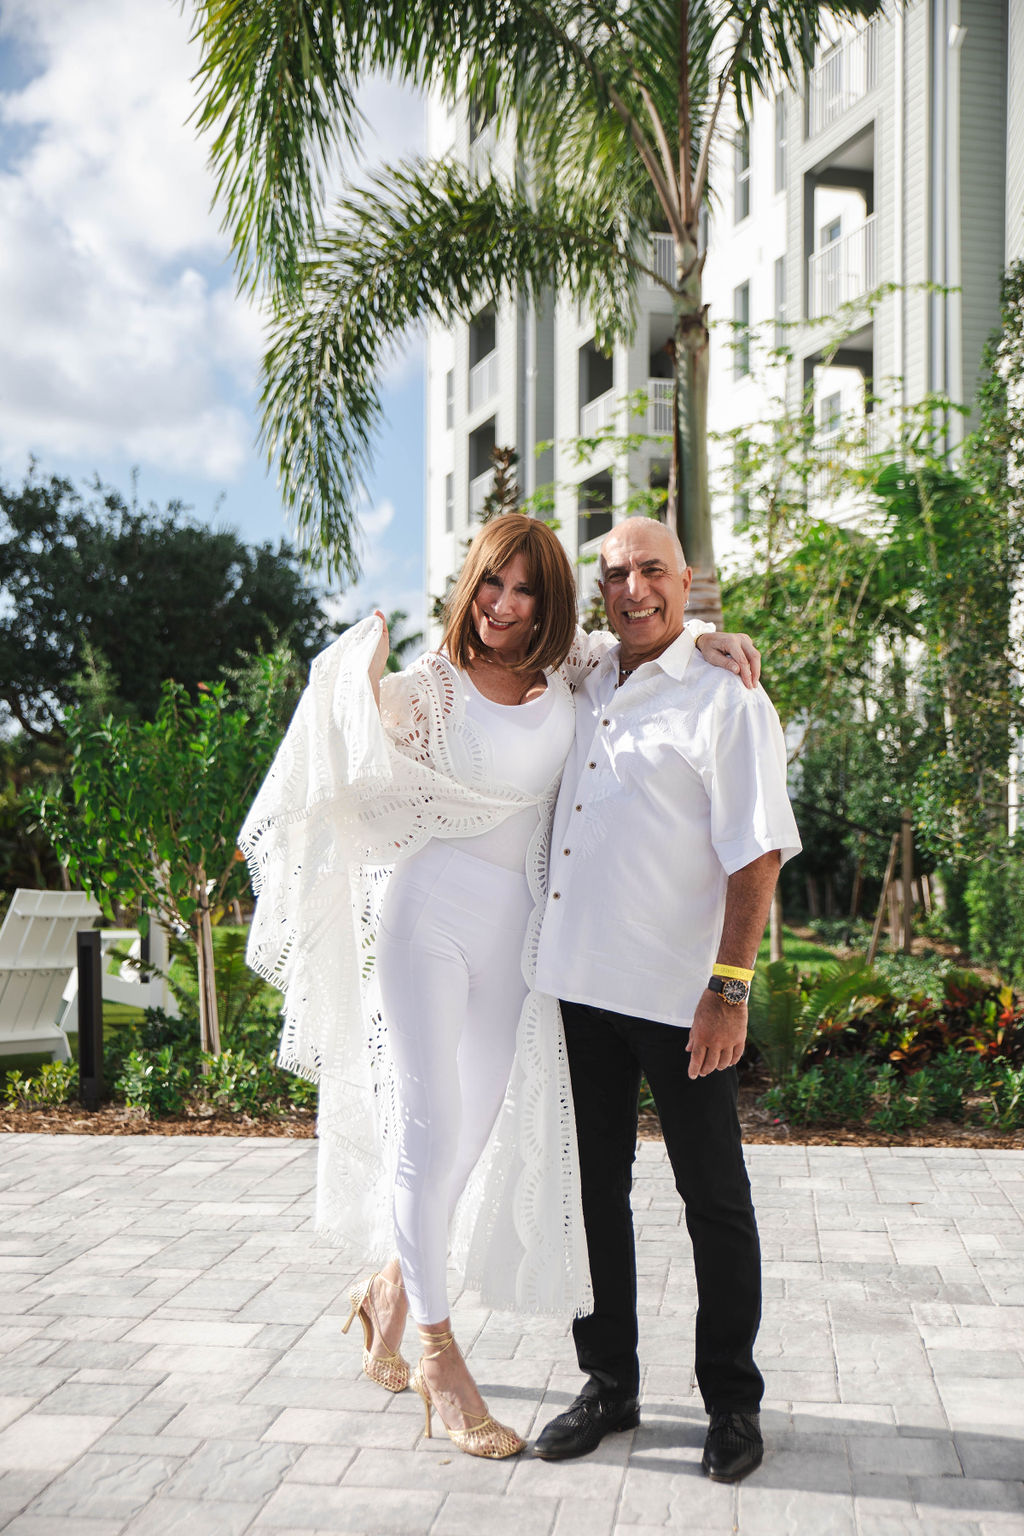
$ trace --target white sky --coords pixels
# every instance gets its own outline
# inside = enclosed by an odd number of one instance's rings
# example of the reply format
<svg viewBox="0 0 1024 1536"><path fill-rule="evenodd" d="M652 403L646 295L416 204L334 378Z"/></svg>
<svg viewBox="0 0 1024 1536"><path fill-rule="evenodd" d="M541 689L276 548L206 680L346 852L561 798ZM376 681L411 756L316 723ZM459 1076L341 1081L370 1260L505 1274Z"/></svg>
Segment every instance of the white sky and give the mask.
<svg viewBox="0 0 1024 1536"><path fill-rule="evenodd" d="M82 483L96 474L128 495L136 466L140 501L183 499L197 518L233 527L252 543L291 534L273 483L255 450L261 323L248 303L236 297L226 240L219 230L205 148L189 124L198 51L189 43L190 11L171 0L0 0L0 476L19 484L33 455L43 475L56 472ZM379 450L362 517L365 580L341 601L346 618L378 605L405 608L422 619L423 430L422 347L413 341L387 377L385 404L391 426ZM367 160L389 159L423 148L424 118L421 101L384 81L374 81L360 98L371 127L364 147Z"/></svg>

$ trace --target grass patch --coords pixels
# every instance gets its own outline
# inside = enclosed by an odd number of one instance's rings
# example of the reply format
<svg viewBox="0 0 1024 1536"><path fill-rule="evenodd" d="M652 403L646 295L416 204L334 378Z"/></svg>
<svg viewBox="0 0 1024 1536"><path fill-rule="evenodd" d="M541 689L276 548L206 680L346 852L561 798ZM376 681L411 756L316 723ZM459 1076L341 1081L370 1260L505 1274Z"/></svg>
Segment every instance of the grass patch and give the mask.
<svg viewBox="0 0 1024 1536"><path fill-rule="evenodd" d="M835 952L812 940L799 936L783 924L783 958L787 964L796 965L802 973L819 971L822 966L835 960L836 956ZM759 965L768 964L770 959L770 944L767 932L760 945L757 960Z"/></svg>

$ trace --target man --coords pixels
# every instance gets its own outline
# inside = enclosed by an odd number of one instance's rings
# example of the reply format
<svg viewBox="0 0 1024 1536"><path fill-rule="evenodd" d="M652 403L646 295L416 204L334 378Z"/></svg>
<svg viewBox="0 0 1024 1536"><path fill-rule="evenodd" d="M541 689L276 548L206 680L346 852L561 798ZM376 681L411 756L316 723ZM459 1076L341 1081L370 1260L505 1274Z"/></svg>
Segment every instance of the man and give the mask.
<svg viewBox="0 0 1024 1536"><path fill-rule="evenodd" d="M577 735L562 781L552 838L550 891L539 946L537 985L561 998L578 1132L584 1215L595 1295L595 1312L573 1324L578 1361L589 1380L571 1407L546 1426L534 1449L545 1460L587 1454L610 1431L639 1424L635 1254L630 1199L641 1072L652 1090L693 1247L698 1294L695 1369L710 1424L701 1465L714 1480L736 1481L759 1465L763 1454L758 1415L764 1383L752 1356L760 1313L760 1250L740 1138L735 1067L745 1045L748 988L781 862L800 849L786 790L784 742L775 710L757 682L705 664L682 627L691 574L675 535L655 520L634 517L617 525L602 544L600 589L618 641L577 694Z"/></svg>

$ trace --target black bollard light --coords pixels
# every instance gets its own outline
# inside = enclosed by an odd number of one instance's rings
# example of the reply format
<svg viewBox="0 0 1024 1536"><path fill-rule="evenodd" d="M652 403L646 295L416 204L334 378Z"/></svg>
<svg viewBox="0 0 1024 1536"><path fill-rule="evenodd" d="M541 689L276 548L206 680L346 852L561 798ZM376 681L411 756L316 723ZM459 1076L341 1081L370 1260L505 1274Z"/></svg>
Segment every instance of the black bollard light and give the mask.
<svg viewBox="0 0 1024 1536"><path fill-rule="evenodd" d="M84 1107L91 1110L98 1109L103 1089L103 1027L101 934L98 930L80 931L77 935L79 1084L80 1099Z"/></svg>

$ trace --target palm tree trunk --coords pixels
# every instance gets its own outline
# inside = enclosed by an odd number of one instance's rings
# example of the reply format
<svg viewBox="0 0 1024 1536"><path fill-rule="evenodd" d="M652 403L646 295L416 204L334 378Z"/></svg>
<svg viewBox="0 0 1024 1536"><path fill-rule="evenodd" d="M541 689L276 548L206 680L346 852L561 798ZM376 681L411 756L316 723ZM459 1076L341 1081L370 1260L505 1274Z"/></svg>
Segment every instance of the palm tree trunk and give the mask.
<svg viewBox="0 0 1024 1536"><path fill-rule="evenodd" d="M688 607L688 617L708 620L721 628L722 618L720 592L714 566L708 459L709 336L706 307L702 300L701 263L697 250L696 229L689 240L677 247L677 286L673 355L674 379L674 445L675 527L694 575Z"/></svg>

